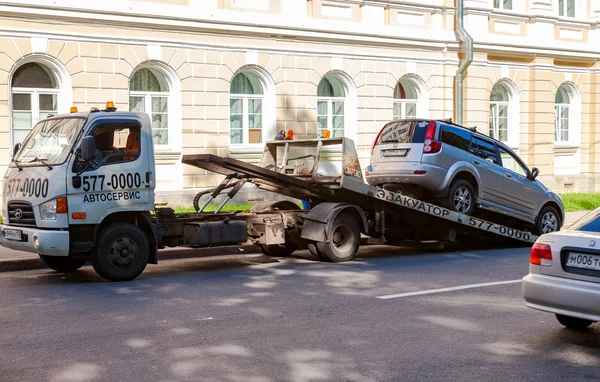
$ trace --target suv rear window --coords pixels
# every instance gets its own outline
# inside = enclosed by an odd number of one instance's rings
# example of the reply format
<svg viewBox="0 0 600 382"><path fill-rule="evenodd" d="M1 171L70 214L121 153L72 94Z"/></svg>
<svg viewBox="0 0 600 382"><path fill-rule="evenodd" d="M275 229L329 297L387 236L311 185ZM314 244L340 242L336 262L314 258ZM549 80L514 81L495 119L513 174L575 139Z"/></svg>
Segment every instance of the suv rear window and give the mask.
<svg viewBox="0 0 600 382"><path fill-rule="evenodd" d="M382 131L376 144L391 143L424 143L424 140L428 125L429 125L429 121L401 121L399 122L393 122L386 125Z"/></svg>

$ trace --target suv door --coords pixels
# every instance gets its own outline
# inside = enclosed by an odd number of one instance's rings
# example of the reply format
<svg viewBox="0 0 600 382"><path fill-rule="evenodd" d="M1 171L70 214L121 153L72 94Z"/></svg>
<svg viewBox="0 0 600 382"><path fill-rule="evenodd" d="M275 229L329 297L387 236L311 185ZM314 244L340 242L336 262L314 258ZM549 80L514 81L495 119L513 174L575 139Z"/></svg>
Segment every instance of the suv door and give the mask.
<svg viewBox="0 0 600 382"><path fill-rule="evenodd" d="M499 145L499 150L504 171L504 180L502 190L503 196L508 207L527 214L534 218L538 201L540 197L541 189L535 181L532 181L528 178L529 170L516 154L507 148Z"/></svg>
<svg viewBox="0 0 600 382"><path fill-rule="evenodd" d="M503 173L496 147L492 141L484 139L480 137L473 136L470 151L470 160L475 166L479 174L482 184L480 184L482 191L482 204L502 205L502 199Z"/></svg>

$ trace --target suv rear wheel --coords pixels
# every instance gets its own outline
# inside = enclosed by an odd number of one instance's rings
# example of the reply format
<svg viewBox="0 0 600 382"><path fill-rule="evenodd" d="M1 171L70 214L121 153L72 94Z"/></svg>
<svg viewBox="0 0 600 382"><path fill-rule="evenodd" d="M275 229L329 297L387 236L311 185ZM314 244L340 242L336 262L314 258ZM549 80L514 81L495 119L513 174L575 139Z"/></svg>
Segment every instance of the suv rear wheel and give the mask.
<svg viewBox="0 0 600 382"><path fill-rule="evenodd" d="M448 195L442 202L442 206L446 208L463 214L470 215L474 212L476 201L476 197L474 189L470 182L460 179L452 182Z"/></svg>

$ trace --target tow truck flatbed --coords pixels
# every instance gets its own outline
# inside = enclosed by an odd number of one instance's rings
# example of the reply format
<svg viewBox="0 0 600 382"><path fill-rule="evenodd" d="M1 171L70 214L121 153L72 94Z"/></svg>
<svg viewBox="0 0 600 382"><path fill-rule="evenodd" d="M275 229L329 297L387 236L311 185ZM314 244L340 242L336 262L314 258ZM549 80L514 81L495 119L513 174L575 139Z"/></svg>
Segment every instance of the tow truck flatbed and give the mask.
<svg viewBox="0 0 600 382"><path fill-rule="evenodd" d="M538 237L531 233L446 209L442 207L400 194L366 184L363 180L361 169L353 142L346 138L332 138L328 139L267 142L260 166L229 157L222 157L210 154L185 155L182 159L183 163L223 175L245 180L262 189L290 197L310 201L313 206L323 203L345 203L355 206L363 211L368 220L372 223L365 233L387 243L390 233L395 237L399 236L397 231L410 226L411 236L403 239L437 239L454 241L457 232L477 239L495 240L500 239L525 243L533 243ZM332 145L342 145L342 174L333 176L317 176L318 163L323 147ZM287 168L291 149L316 147L317 151L314 155L315 164L312 170L301 174L286 174L280 170ZM393 229L385 225L385 216L392 216L403 224L399 229ZM277 161L277 150L283 149L283 160ZM312 157L307 155L300 158Z"/></svg>

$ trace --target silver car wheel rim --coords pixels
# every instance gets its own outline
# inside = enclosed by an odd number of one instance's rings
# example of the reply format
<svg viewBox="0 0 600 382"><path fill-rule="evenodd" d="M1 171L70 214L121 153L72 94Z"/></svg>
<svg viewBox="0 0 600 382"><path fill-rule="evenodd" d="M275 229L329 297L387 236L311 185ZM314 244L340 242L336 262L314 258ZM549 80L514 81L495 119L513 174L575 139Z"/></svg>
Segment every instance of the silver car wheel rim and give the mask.
<svg viewBox="0 0 600 382"><path fill-rule="evenodd" d="M558 220L554 214L550 212L548 212L542 216L542 231L545 235L545 233L549 233L557 231L558 225Z"/></svg>
<svg viewBox="0 0 600 382"><path fill-rule="evenodd" d="M455 191L454 198L454 206L456 211L461 213L465 213L470 210L472 202L471 194L466 187L460 187Z"/></svg>

